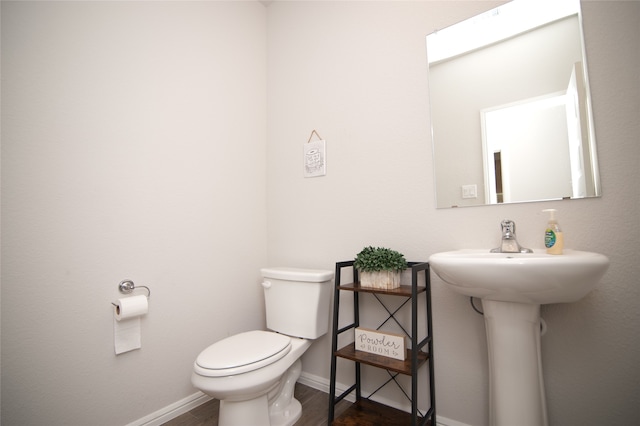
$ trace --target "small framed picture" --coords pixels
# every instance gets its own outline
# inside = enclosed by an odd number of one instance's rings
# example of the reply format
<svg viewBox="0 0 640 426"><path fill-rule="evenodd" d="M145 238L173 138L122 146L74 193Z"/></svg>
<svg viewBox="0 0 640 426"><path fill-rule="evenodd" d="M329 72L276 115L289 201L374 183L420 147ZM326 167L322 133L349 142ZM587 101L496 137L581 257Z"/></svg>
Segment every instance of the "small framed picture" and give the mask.
<svg viewBox="0 0 640 426"><path fill-rule="evenodd" d="M317 177L326 175L326 149L325 140L319 140L315 141L310 141L304 145L304 177Z"/></svg>

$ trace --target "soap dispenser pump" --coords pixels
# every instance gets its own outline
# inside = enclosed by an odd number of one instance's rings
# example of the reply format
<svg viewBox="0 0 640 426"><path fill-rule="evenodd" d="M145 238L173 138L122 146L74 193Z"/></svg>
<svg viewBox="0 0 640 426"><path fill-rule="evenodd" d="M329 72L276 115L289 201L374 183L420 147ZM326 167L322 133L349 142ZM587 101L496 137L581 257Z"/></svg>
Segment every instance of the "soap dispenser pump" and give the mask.
<svg viewBox="0 0 640 426"><path fill-rule="evenodd" d="M562 231L555 217L556 209L546 209L542 212L549 212L549 218L545 232L544 243L545 241L546 253L556 255L561 255L563 252L564 243Z"/></svg>

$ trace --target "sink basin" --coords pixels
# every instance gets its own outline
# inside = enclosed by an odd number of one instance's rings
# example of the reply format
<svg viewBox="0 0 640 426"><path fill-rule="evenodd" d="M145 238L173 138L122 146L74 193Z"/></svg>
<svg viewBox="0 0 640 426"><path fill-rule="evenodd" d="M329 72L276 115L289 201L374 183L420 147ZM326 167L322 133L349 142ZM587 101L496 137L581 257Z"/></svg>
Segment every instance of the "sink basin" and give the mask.
<svg viewBox="0 0 640 426"><path fill-rule="evenodd" d="M490 398L489 418L491 426L548 426L548 422L542 369L540 327L540 304L576 302L593 289L608 268L609 262L607 257L599 254L581 251L565 250L563 255L548 255L545 250L536 250L532 253L490 253L490 249L480 250L461 250L434 254L429 259L431 269L453 290L463 295L481 298L484 314L489 364Z"/></svg>
<svg viewBox="0 0 640 426"><path fill-rule="evenodd" d="M488 248L483 250L460 250L434 254L429 259L430 265L434 272L453 290L464 295L476 297L488 300L540 304L576 302L590 292L600 280L608 267L609 261L606 256L592 252L565 250L563 255L548 255L545 250L534 250L534 253L490 253Z"/></svg>

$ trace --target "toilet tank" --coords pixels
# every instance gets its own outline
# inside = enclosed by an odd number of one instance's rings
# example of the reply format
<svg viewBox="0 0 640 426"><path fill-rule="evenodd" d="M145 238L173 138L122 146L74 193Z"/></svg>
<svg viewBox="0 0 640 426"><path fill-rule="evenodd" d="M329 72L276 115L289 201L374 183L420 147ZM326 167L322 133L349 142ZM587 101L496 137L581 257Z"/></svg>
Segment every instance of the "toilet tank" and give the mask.
<svg viewBox="0 0 640 426"><path fill-rule="evenodd" d="M284 267L261 268L265 299L267 329L291 336L311 339L315 339L327 333L329 325L330 308L331 282L333 275L333 271Z"/></svg>

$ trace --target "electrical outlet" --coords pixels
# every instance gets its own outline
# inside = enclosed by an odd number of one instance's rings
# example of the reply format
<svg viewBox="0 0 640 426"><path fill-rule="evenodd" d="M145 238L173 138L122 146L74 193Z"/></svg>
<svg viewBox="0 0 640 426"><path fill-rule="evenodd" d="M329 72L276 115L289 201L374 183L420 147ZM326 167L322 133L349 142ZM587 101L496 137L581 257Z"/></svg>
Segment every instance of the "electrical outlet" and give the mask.
<svg viewBox="0 0 640 426"><path fill-rule="evenodd" d="M477 198L477 185L475 184L472 184L468 185L462 185L462 198L464 199L468 199Z"/></svg>

